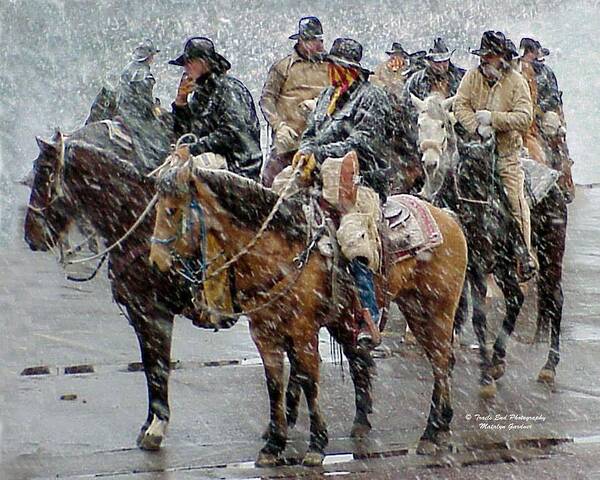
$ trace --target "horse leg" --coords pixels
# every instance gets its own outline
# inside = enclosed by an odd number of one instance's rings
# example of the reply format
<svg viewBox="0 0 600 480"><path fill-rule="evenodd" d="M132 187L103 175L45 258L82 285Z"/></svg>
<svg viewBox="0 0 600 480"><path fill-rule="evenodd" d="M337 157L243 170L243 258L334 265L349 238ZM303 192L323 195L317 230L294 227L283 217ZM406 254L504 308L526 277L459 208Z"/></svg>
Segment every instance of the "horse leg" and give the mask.
<svg viewBox="0 0 600 480"><path fill-rule="evenodd" d="M485 308L485 304L487 289L487 285L485 275L479 268L469 265L467 277L471 286L471 291L473 302L473 316L472 321L475 334L478 341L480 358L480 390L479 395L483 398L490 398L496 395L496 387L495 382L490 373L491 368L486 341L487 322Z"/></svg>
<svg viewBox="0 0 600 480"><path fill-rule="evenodd" d="M296 365L292 363L290 366L290 373L286 393L286 416L288 428L293 428L295 427L298 415L299 405L302 389L297 370Z"/></svg>
<svg viewBox="0 0 600 480"><path fill-rule="evenodd" d="M265 446L261 449L255 463L256 467L271 467L280 464L280 455L285 448L287 437L287 426L283 404L284 390L283 386L284 376L284 363L283 350L270 342L266 336L258 337L251 325L251 334L261 356L265 373L270 406L270 419Z"/></svg>
<svg viewBox="0 0 600 480"><path fill-rule="evenodd" d="M139 448L146 450L158 450L165 435L170 415L170 409L168 401L168 383L170 371L171 344L173 323L173 317L155 312L149 313L141 312L134 308L128 306L127 309L131 323L136 333L140 348L141 358L146 378L148 393L148 416L137 438L136 442Z"/></svg>
<svg viewBox="0 0 600 480"><path fill-rule="evenodd" d="M316 334L311 341L305 344L294 346L290 356L290 362L296 363L297 367L298 377L300 381L306 397L310 419L310 441L308 450L303 459L303 465L308 466L321 466L325 455L324 451L328 443L328 434L326 424L318 403L320 372L320 358L318 350L318 338Z"/></svg>
<svg viewBox="0 0 600 480"><path fill-rule="evenodd" d="M454 336L457 340L460 339L464 326L468 316L468 305L469 289L469 285L467 281L465 281L462 289L458 307L455 315L454 326Z"/></svg>
<svg viewBox="0 0 600 480"><path fill-rule="evenodd" d="M451 320L446 321L437 319L424 327L425 337L420 339L432 367L434 379L430 410L426 428L419 441L417 449L417 454L431 454L437 452L440 447L446 447L450 436L450 425L453 415L453 410L451 406L450 395L451 388L450 383L451 371L454 364L454 354L452 346L452 328L444 328L444 324L452 324Z"/></svg>
<svg viewBox="0 0 600 480"><path fill-rule="evenodd" d="M454 351L452 347L453 325L456 305L449 307L450 303L437 296L433 299L413 298L403 298L400 307L417 339L424 349L432 368L434 379L434 383L427 425L419 441L417 448L417 454L434 454L447 443L450 433L450 425L453 415L450 398L450 382L451 372L454 365Z"/></svg>
<svg viewBox="0 0 600 480"><path fill-rule="evenodd" d="M549 323L551 327L550 336L550 347L548 357L545 365L541 370L538 377L538 382L553 384L555 376L555 370L560 358L560 337L563 301L562 278L562 263L565 246L565 233L567 221L566 205L562 199L558 199L559 205L550 204L549 208L557 217L551 215L547 227L535 239L539 238L538 247L538 256L540 265L538 287L538 331L540 326Z"/></svg>
<svg viewBox="0 0 600 480"><path fill-rule="evenodd" d="M368 435L372 427L367 415L372 413L372 388L371 373L374 367L374 362L369 351L364 349L359 349L349 345L344 347L344 354L348 360L351 377L354 385L355 395L355 415L351 431L350 436L354 438L362 438Z"/></svg>
<svg viewBox="0 0 600 480"><path fill-rule="evenodd" d="M494 352L492 357L490 374L496 381L504 375L506 367L506 344L508 339L514 330L516 322L524 300L524 296L520 288L515 272L516 268L506 268L503 266L495 275L495 279L503 294L505 299L506 314L499 332L493 347Z"/></svg>

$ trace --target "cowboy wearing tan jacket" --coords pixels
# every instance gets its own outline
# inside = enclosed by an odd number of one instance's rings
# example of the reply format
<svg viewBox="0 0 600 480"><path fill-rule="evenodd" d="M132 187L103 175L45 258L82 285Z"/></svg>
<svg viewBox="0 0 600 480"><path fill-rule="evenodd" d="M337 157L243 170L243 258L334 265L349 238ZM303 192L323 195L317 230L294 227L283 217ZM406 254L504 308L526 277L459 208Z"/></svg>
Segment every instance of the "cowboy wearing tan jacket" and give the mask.
<svg viewBox="0 0 600 480"><path fill-rule="evenodd" d="M328 84L327 64L323 59L323 29L317 17L304 17L299 22L298 32L289 38L297 41L292 53L274 64L271 68L263 88L259 104L265 118L273 130L272 147L263 174L263 185L270 187L276 175L289 165L299 146L300 138L306 127L307 118L314 108L318 96Z"/></svg>
<svg viewBox="0 0 600 480"><path fill-rule="evenodd" d="M520 163L519 156L522 145L522 134L528 130L533 118L533 109L529 87L525 79L514 69L512 60L518 54L501 32L486 31L483 35L480 48L470 52L481 57L479 66L466 73L458 89L453 107L456 118L469 133L474 134L478 133L482 138L489 138L494 131L496 136L497 170L505 188L512 212L521 228L529 253L529 258L522 259L520 267L523 279L531 276L536 268L531 248L529 208L524 196L524 175Z"/></svg>

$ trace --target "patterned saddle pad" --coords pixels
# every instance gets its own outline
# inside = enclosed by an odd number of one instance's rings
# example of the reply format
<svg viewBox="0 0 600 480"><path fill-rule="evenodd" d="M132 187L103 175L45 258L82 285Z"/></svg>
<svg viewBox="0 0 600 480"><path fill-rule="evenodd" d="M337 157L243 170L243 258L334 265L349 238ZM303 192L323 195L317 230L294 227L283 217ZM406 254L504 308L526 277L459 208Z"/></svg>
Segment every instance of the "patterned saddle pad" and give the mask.
<svg viewBox="0 0 600 480"><path fill-rule="evenodd" d="M390 196L383 208L385 222L384 227L388 239L389 249L392 264L414 256L423 251L433 249L443 243L443 238L440 230L435 220L424 202L416 197L406 194Z"/></svg>

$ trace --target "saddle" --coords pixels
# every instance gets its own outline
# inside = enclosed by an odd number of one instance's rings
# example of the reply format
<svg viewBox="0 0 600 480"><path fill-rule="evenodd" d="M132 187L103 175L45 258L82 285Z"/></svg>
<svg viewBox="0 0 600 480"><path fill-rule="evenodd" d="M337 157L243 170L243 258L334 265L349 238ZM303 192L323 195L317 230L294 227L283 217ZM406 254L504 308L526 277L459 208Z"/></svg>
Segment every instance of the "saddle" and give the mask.
<svg viewBox="0 0 600 480"><path fill-rule="evenodd" d="M409 195L403 194L389 197L383 208L383 220L379 230L388 248L387 256L389 256L392 265L400 261L413 257L426 250L430 250L442 244L443 238L439 227L424 202L416 197Z"/></svg>

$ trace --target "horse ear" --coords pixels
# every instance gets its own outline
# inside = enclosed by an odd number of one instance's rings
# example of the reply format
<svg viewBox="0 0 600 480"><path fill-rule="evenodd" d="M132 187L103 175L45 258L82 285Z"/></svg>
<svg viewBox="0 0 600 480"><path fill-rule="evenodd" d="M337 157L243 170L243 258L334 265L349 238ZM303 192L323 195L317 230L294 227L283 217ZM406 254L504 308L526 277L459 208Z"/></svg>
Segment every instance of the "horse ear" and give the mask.
<svg viewBox="0 0 600 480"><path fill-rule="evenodd" d="M63 135L59 128L55 128L55 131L51 139L52 144L56 147L57 146L63 143Z"/></svg>
<svg viewBox="0 0 600 480"><path fill-rule="evenodd" d="M454 101L456 96L452 96L442 101L442 105L445 110L448 111L452 108L453 104Z"/></svg>
<svg viewBox="0 0 600 480"><path fill-rule="evenodd" d="M414 107L416 108L418 112L420 112L424 111L426 107L426 103L414 94L410 93L411 99L412 102Z"/></svg>
<svg viewBox="0 0 600 480"><path fill-rule="evenodd" d="M42 151L47 152L47 151L55 149L55 147L51 140L50 142L38 136L35 137L38 146L41 152Z"/></svg>

